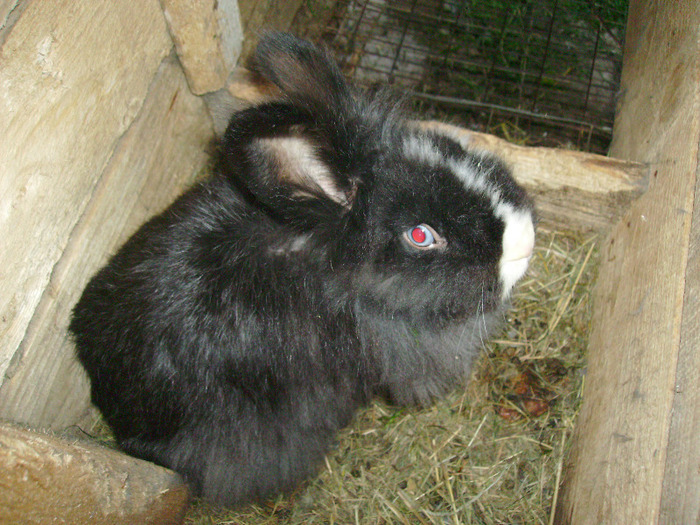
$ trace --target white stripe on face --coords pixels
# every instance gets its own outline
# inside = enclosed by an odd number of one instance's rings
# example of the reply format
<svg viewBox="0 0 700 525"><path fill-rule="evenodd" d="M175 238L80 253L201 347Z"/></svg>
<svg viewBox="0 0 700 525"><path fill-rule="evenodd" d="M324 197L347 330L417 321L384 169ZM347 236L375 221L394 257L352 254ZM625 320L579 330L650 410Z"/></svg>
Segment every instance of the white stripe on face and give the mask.
<svg viewBox="0 0 700 525"><path fill-rule="evenodd" d="M490 173L480 162L481 158L477 152L476 158L464 161L453 158L444 159L437 147L429 137L412 135L404 139L404 152L407 156L434 166L445 165L451 170L468 190L482 195L490 201L494 215L504 222L504 232L502 242L502 254L499 264L499 276L502 287L502 299L507 300L515 284L526 272L534 247L535 237L533 215L529 208L519 208L504 200L498 187L489 177Z"/></svg>

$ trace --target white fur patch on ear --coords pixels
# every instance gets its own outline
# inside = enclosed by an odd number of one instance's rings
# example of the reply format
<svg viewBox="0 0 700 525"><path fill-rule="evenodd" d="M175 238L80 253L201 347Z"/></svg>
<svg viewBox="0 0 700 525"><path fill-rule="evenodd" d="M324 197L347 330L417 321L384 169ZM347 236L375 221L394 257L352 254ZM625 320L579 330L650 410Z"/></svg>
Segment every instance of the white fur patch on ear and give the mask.
<svg viewBox="0 0 700 525"><path fill-rule="evenodd" d="M301 137L287 137L264 138L254 141L259 149L274 160L278 168L278 178L280 182L293 184L303 189L299 195L305 195L304 188L308 190L310 194L321 193L345 207L349 206L348 198L345 192L338 188L334 177L329 168L318 158L314 146Z"/></svg>

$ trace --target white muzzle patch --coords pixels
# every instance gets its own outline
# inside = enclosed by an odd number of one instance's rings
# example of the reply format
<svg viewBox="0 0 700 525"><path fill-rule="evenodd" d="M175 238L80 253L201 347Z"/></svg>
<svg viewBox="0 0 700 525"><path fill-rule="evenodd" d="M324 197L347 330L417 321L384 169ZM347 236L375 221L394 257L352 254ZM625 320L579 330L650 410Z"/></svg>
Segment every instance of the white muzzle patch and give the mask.
<svg viewBox="0 0 700 525"><path fill-rule="evenodd" d="M528 211L510 209L501 216L505 222L505 230L503 236L502 256L499 264L500 278L502 286L502 297L505 301L509 296L515 283L525 274L534 249L535 235L532 214Z"/></svg>

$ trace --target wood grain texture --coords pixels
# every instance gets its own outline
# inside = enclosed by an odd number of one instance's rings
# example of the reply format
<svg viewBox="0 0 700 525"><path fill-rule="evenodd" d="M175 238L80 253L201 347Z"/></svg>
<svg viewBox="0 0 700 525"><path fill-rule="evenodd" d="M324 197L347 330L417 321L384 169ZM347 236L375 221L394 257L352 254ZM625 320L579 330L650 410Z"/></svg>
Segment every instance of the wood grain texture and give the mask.
<svg viewBox="0 0 700 525"><path fill-rule="evenodd" d="M188 490L181 478L173 472L153 464L127 456L115 450L86 441L69 440L0 422L0 523L42 524L49 523L110 525L155 524L165 525L182 523L188 500Z"/></svg>
<svg viewBox="0 0 700 525"><path fill-rule="evenodd" d="M191 90L198 95L222 89L228 76L234 68L241 50L243 36L237 0L160 0L170 33L174 42Z"/></svg>
<svg viewBox="0 0 700 525"><path fill-rule="evenodd" d="M238 0L239 7L244 30L244 41L241 55L243 66L256 47L259 36L266 30L288 30L303 1L301 0Z"/></svg>
<svg viewBox="0 0 700 525"><path fill-rule="evenodd" d="M695 204L692 222L687 266L685 274L685 286L681 330L681 337L677 365L663 483L659 523L700 524L700 208ZM700 171L696 171L696 184L694 203L700 203Z"/></svg>
<svg viewBox="0 0 700 525"><path fill-rule="evenodd" d="M67 244L71 232L86 206L94 186L123 133L127 130L140 110L153 76L172 46L157 0L149 0L136 4L117 2L43 0L29 3L10 31L0 49L0 129L4 130L0 144L0 290L0 385L5 380L11 361L20 358L18 351L53 271Z"/></svg>
<svg viewBox="0 0 700 525"><path fill-rule="evenodd" d="M594 293L595 307L589 346L589 362L583 403L566 469L557 515L558 523L592 524L643 523L698 524L698 487L700 483L698 436L698 352L700 348L697 326L698 275L697 271L698 211L695 206L700 136L700 2L631 1L622 81L623 97L615 128L611 155L649 164L652 175L647 193L638 200L614 229L602 249L599 278Z"/></svg>
<svg viewBox="0 0 700 525"><path fill-rule="evenodd" d="M156 73L141 111L119 143L88 197L88 201L70 235L63 252L53 267L50 280L41 296L14 362L0 391L0 417L40 426L59 428L89 419L89 399L87 383L84 373L74 358L74 349L66 331L71 310L89 278L140 224L169 204L202 168L206 161L205 149L212 132L203 102L190 93L177 59L173 56L164 60Z"/></svg>

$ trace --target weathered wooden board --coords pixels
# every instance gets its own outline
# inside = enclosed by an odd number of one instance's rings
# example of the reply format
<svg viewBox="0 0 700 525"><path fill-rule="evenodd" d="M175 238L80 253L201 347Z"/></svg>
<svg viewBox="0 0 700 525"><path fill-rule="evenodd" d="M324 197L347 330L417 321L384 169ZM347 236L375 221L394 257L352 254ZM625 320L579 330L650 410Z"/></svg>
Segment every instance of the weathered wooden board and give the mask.
<svg viewBox="0 0 700 525"><path fill-rule="evenodd" d="M111 525L154 524L166 525L182 523L188 500L188 489L180 477L173 472L150 463L132 458L116 451L87 441L69 440L0 422L0 523L10 524L47 523Z"/></svg>
<svg viewBox="0 0 700 525"><path fill-rule="evenodd" d="M696 183L694 201L695 205L691 227L687 267L685 273L685 284L680 343L677 364L663 482L659 523L700 523L700 212L700 169L695 176Z"/></svg>
<svg viewBox="0 0 700 525"><path fill-rule="evenodd" d="M157 0L142 1L136 10L130 3L110 2L43 0L29 3L10 31L0 49L0 128L3 132L0 148L0 290L0 385L5 381L12 361L21 358L21 345L57 262L65 249L70 235L120 137L132 123L142 104L157 68L172 47Z"/></svg>
<svg viewBox="0 0 700 525"><path fill-rule="evenodd" d="M288 30L303 0L238 0L241 18L243 22L244 40L241 56L244 62L255 48L259 37L265 30Z"/></svg>
<svg viewBox="0 0 700 525"><path fill-rule="evenodd" d="M191 90L198 95L222 89L228 76L234 68L240 54L243 35L237 0L160 0L179 58L184 70Z"/></svg>
<svg viewBox="0 0 700 525"><path fill-rule="evenodd" d="M12 365L7 369L5 381L0 391L0 416L11 420L58 428L75 423L88 406L87 384L82 371L73 357L74 349L66 334L70 311L88 279L106 259L143 221L169 204L206 162L205 149L212 132L203 102L189 92L182 70L174 56L162 62L154 77L142 109L126 134L122 137L104 169L97 173L96 180L85 197L86 205L68 211L75 222L62 252L53 265L49 282L43 291L38 289L39 299ZM52 216L43 217L43 208L37 219L50 222ZM77 178L81 173L70 175Z"/></svg>
<svg viewBox="0 0 700 525"><path fill-rule="evenodd" d="M580 524L655 523L700 524L700 439L698 295L699 291L698 244L700 240L700 220L698 216L698 156L700 140L700 2L631 1L622 80L622 103L615 126L611 155L650 164L652 175L648 192L636 202L612 232L601 252L600 274L594 294L595 308L590 339L589 361L584 398L565 475L557 515L559 522Z"/></svg>
<svg viewBox="0 0 700 525"><path fill-rule="evenodd" d="M2 44L11 27L18 18L21 12L28 2L26 0L22 1L18 0L0 0L0 46Z"/></svg>

